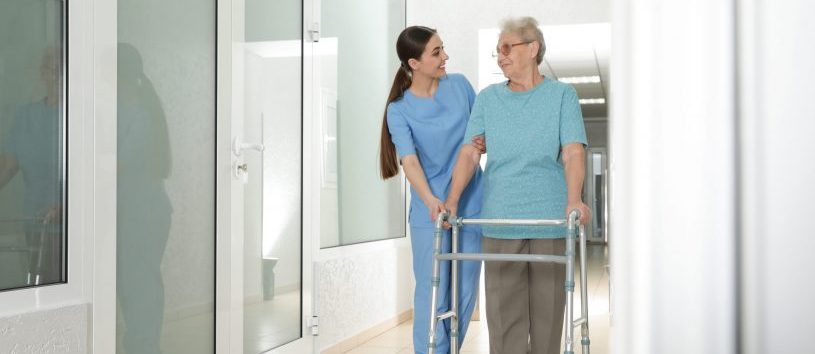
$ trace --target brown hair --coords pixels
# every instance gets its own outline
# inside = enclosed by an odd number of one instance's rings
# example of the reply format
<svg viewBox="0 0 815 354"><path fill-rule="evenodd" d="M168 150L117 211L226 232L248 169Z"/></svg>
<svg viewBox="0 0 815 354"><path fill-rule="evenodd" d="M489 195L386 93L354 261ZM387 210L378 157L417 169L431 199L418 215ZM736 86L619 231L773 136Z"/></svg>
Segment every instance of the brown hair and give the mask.
<svg viewBox="0 0 815 354"><path fill-rule="evenodd" d="M398 175L398 159L396 149L392 141L390 132L387 123L387 108L389 104L402 98L405 91L409 88L412 83L412 72L409 65L407 64L409 59L419 59L424 51L425 47L436 31L430 28L421 26L412 26L403 30L398 37L396 44L396 51L401 63L400 67L397 71L386 103L385 112L383 116L380 145L380 171L382 179L387 179Z"/></svg>

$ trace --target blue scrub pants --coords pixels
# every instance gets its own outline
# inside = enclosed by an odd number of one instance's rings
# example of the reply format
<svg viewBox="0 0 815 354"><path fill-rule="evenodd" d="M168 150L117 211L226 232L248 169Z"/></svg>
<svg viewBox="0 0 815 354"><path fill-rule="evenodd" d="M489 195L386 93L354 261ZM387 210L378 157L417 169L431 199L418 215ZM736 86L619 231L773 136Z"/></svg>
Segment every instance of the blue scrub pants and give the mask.
<svg viewBox="0 0 815 354"><path fill-rule="evenodd" d="M411 238L413 257L413 269L416 282L414 297L414 308L413 341L415 353L420 354L427 353L428 349L431 294L432 285L431 281L432 273L434 238L434 227L411 227ZM481 268L481 261L459 261L459 349L463 342L467 331L476 300ZM459 233L459 253L481 253L481 230L479 226L464 226ZM441 261L440 266L440 276L439 299L437 306L438 313L449 311L450 303L450 261ZM436 353L442 354L449 353L450 347L449 339L450 327L450 319L446 319L438 324L436 328ZM451 231L446 229L442 239L442 252L451 252Z"/></svg>

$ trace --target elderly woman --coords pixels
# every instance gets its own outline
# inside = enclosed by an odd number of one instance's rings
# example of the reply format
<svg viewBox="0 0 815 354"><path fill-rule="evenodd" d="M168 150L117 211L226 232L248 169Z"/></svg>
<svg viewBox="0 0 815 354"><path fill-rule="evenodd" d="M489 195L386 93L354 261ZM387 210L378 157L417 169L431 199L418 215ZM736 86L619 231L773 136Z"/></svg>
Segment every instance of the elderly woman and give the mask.
<svg viewBox="0 0 815 354"><path fill-rule="evenodd" d="M476 99L452 177L452 185L444 206L452 215L456 215L461 194L478 167L480 152L470 143L473 136L484 135L488 146L488 161L483 176L484 182L482 218L563 219L571 209L581 210L581 224L589 220L588 207L580 200L585 170L585 131L577 95L572 87L541 75L538 69L545 51L544 39L536 21L532 17L505 20L497 46L497 62L508 81L486 87ZM554 354L560 349L565 299L564 289L565 266L561 264L508 262L486 262L485 269L487 317L491 354L527 353L527 346L531 343L531 353ZM483 226L482 252L488 253L539 254L563 254L565 250L565 227L495 227Z"/></svg>

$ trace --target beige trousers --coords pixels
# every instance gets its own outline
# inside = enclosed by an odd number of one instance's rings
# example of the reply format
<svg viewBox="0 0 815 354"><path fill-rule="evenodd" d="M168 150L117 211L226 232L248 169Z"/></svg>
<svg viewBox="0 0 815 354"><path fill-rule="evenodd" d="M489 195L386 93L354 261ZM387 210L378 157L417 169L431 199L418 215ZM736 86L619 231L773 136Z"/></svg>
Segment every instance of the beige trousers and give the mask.
<svg viewBox="0 0 815 354"><path fill-rule="evenodd" d="M558 354L560 350L565 301L564 285L565 279L565 265L550 263L498 262L485 262L486 311L491 354ZM565 251L565 239L525 239L515 240L490 238L485 236L482 240L482 253L532 254L548 254L563 255Z"/></svg>

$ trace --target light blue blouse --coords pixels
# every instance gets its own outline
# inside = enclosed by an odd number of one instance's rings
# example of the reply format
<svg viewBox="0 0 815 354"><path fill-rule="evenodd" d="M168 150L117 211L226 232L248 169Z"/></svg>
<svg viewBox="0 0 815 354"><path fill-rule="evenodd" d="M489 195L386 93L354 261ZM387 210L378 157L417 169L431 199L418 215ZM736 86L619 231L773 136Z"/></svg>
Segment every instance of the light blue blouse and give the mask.
<svg viewBox="0 0 815 354"><path fill-rule="evenodd" d="M561 147L573 143L588 144L576 90L572 86L547 78L535 87L525 92L510 91L505 82L488 86L477 97L463 142L468 143L473 136L484 134L487 142L487 163L484 174L484 194L482 218L554 219L564 219L567 202L567 190L563 164L561 158ZM483 226L483 233L485 237L512 239L545 238L560 238L565 236L565 229L561 227L525 227Z"/></svg>

